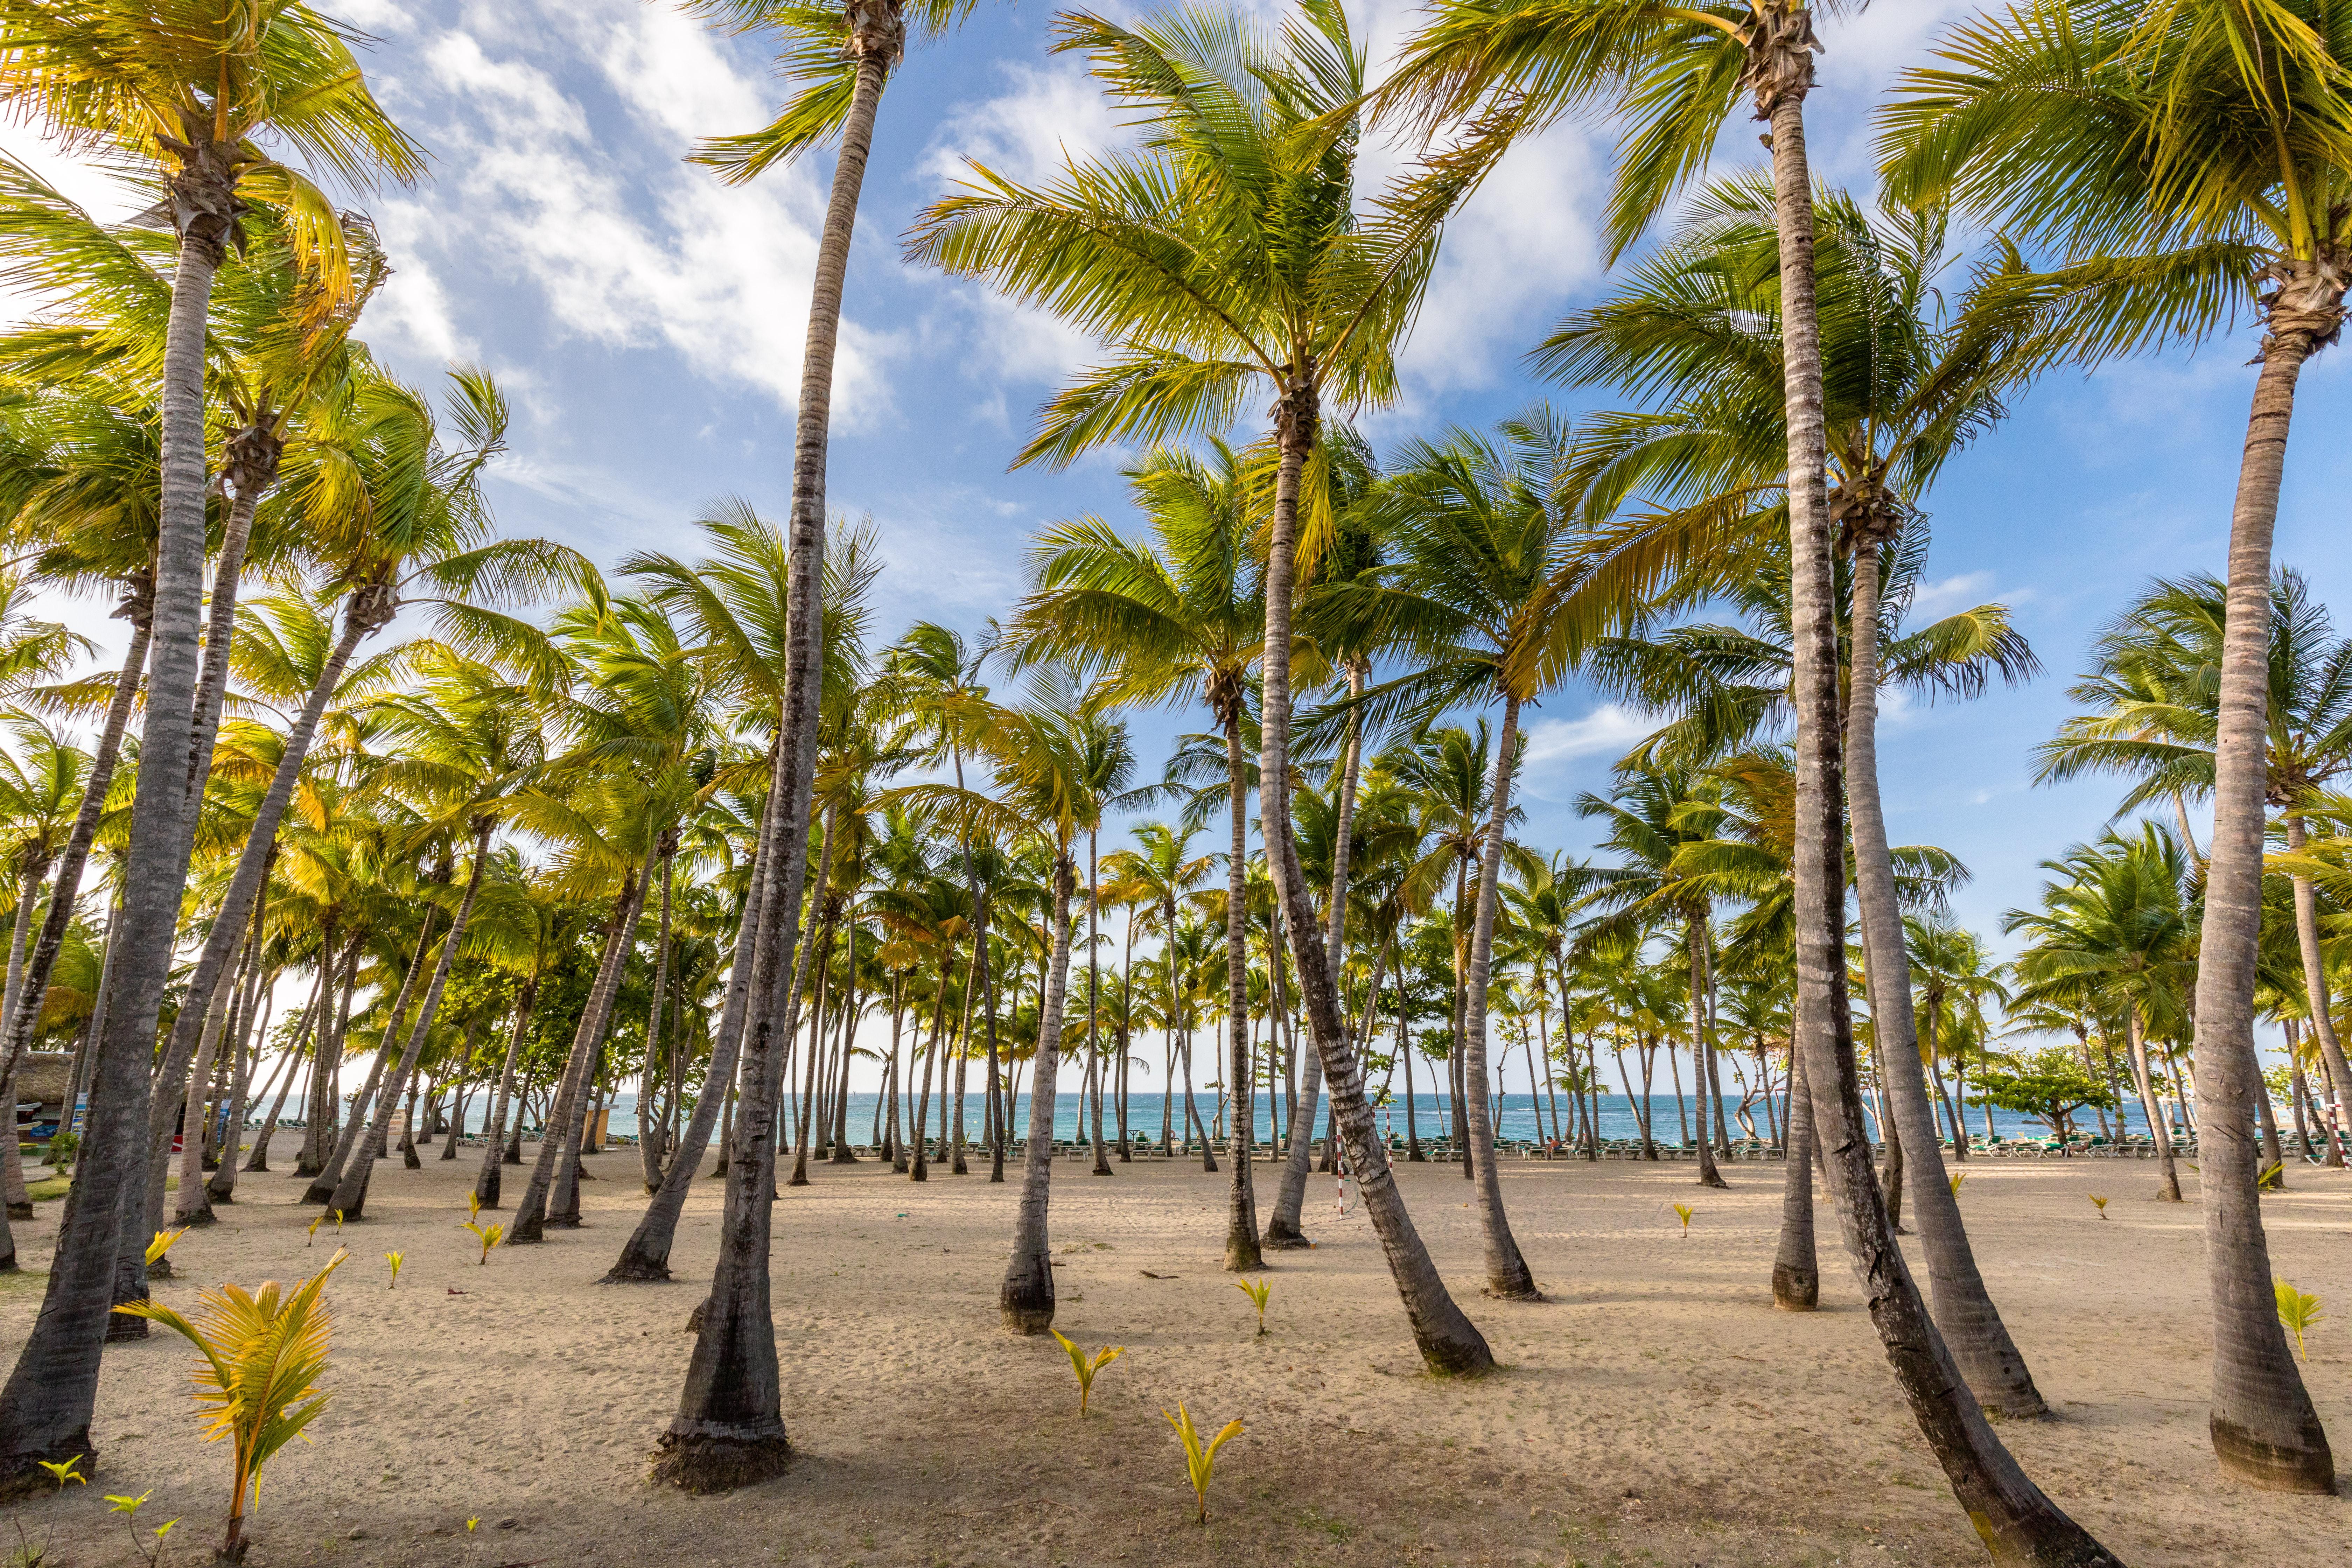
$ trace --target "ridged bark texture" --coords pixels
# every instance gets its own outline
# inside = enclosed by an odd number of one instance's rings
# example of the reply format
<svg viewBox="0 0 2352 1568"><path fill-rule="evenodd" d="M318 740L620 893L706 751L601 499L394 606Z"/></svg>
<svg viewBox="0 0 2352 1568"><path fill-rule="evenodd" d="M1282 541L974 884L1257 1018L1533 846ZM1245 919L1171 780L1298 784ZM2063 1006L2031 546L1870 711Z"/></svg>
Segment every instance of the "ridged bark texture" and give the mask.
<svg viewBox="0 0 2352 1568"><path fill-rule="evenodd" d="M1233 1111L1229 1153L1234 1166L1230 1188L1224 1267L1230 1272L1264 1268L1258 1232L1253 1167L1255 1078L1251 1060L1246 949L1247 796L1245 766L1240 730L1238 701L1223 719L1228 769L1229 838L1226 937L1230 1047L1227 1079Z"/></svg>
<svg viewBox="0 0 2352 1568"><path fill-rule="evenodd" d="M111 933L116 960L109 983L107 1025L98 1050L80 1167L63 1214L43 1306L0 1394L0 1501L51 1486L38 1462L83 1456L86 1473L100 1458L89 1430L124 1223L135 1220L146 1177L150 1061L187 869L189 803L176 769L142 770L134 797L121 907ZM187 743L194 690L205 542L204 357L209 296L236 210L234 184L223 151L206 145L170 184L181 239L166 332L161 405L162 496L145 742L151 755L177 756Z"/></svg>
<svg viewBox="0 0 2352 1568"><path fill-rule="evenodd" d="M1066 847L1057 850L1051 909L1052 944L1041 1007L1038 1043L1033 1065L1029 1132L1013 1247L1000 1290L1000 1311L1006 1330L1024 1337L1044 1334L1052 1328L1055 1308L1048 1226L1054 1124L1059 1050L1066 999L1069 943L1069 905L1075 884L1075 868Z"/></svg>
<svg viewBox="0 0 2352 1568"><path fill-rule="evenodd" d="M1865 507L1856 519L1851 624L1851 677L1845 731L1845 784L1850 806L1856 880L1875 1039L1926 1255L1937 1326L1981 1405L2010 1418L2039 1417L2049 1411L1982 1280L1939 1150L1935 1110L1927 1098L1909 978L1909 961L1878 783L1875 741L1881 547L1892 531L1877 528L1878 510Z"/></svg>
<svg viewBox="0 0 2352 1568"><path fill-rule="evenodd" d="M1361 1202L1378 1237L1425 1365L1439 1375L1478 1375L1494 1368L1492 1350L1447 1290L1413 1225L1396 1184L1339 1006L1336 976L1319 943L1296 944L1301 995ZM1277 405L1278 468L1269 540L1260 763L1261 833L1284 919L1293 930L1314 930L1312 912L1291 829L1287 795L1290 709L1289 672L1299 484L1320 425L1318 391L1311 374L1294 370Z"/></svg>
<svg viewBox="0 0 2352 1568"><path fill-rule="evenodd" d="M745 1083L731 1149L729 1202L717 1268L676 1417L662 1440L653 1474L689 1490L717 1492L772 1477L788 1460L769 1292L770 1216L772 1200L776 1050L782 1000L772 994L772 974L791 971L806 869L806 834L817 742L821 580L824 548L826 448L834 363L844 282L860 190L886 76L903 50L903 23L892 0L856 0L849 8L849 47L858 60L816 265L795 435L785 705L772 810L783 806L777 839L779 864L760 942L781 959L766 966L770 985L754 984L757 1023L743 1049Z"/></svg>
<svg viewBox="0 0 2352 1568"><path fill-rule="evenodd" d="M1467 1118L1465 1158L1472 1161L1487 1275L1485 1294L1524 1301L1542 1299L1509 1226L1501 1192L1487 1088L1487 1005L1495 926L1499 908L1499 879L1518 740L1519 700L1514 696L1506 696L1494 770L1489 819L1481 847L1479 883L1469 947L1465 1002L1462 1072L1467 1090L1465 1108Z"/></svg>
<svg viewBox="0 0 2352 1568"><path fill-rule="evenodd" d="M2288 267L2270 306L2231 523L2214 768L2213 815L2196 986L2199 1183L2204 1208L2214 1350L2210 1434L2224 1473L2263 1489L2332 1494L2336 1487L2331 1449L2278 1318L2258 1188L2260 1163L2252 1105L2263 1087L2252 1037L2252 1000L2257 979L2267 780L2269 611L2273 537L2297 382L2307 356L2341 330L2347 260L2336 253Z"/></svg>
<svg viewBox="0 0 2352 1568"><path fill-rule="evenodd" d="M1997 1562L2085 1568L2116 1561L2028 1479L1992 1432L1934 1327L1894 1237L1871 1167L1845 991L1844 845L1836 614L1824 491L1825 445L1819 334L1814 296L1813 227L1802 110L1815 48L1808 13L1777 0L1759 15L1747 79L1770 122L1781 282L1782 341L1789 450L1793 706L1797 721L1793 879L1797 984L1793 1038L1803 1060L1826 1171L1849 1251L1886 1355L1918 1424L1963 1509Z"/></svg>

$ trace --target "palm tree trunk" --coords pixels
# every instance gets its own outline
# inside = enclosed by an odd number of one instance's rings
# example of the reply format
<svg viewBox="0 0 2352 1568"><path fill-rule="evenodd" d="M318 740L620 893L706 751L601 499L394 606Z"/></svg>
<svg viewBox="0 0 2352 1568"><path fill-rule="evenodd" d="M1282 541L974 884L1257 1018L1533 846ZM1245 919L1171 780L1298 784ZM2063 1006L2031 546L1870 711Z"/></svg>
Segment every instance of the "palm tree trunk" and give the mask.
<svg viewBox="0 0 2352 1568"><path fill-rule="evenodd" d="M1230 1062L1228 1079L1234 1100L1231 1155L1234 1168L1230 1191L1224 1266L1229 1272L1262 1269L1264 1265L1258 1233L1252 1157L1255 1099L1252 1071L1246 964L1247 829L1246 766L1241 739L1241 715L1237 702L1223 716L1228 775L1229 853L1225 943L1227 963Z"/></svg>
<svg viewBox="0 0 2352 1568"><path fill-rule="evenodd" d="M203 1171L204 1150L211 1132L212 1120L206 1100L222 1037L229 1041L229 1064L233 1068L241 1052L240 1025L247 1021L239 1005L238 989L249 990L259 967L259 952L267 909L266 887L263 897L257 900L236 979L243 982L221 987L222 1003L215 1010L216 1024L208 1022L183 1117L179 1203L173 1222L182 1228L216 1224Z"/></svg>
<svg viewBox="0 0 2352 1568"><path fill-rule="evenodd" d="M2138 1006L2135 1002L2127 1010L2126 1019L2128 1049L2137 1084L2158 1157L2162 1187L2158 1194L2164 1201L2178 1203L2183 1201L2176 1170L2175 1156L2168 1131L2168 1118L2161 1105L2153 1084L2144 1026Z"/></svg>
<svg viewBox="0 0 2352 1568"><path fill-rule="evenodd" d="M0 1060L11 1073L29 1042L45 1004L49 977L78 905L80 879L114 773L129 717L134 706L151 644L153 604L152 578L143 573L132 580L115 616L131 620L132 634L98 742L76 820L58 858L49 908L22 972L21 984L11 988L14 1004L5 1015L6 1033L0 1037Z"/></svg>
<svg viewBox="0 0 2352 1568"><path fill-rule="evenodd" d="M502 1194L502 1162L508 1140L508 1117L512 1101L515 1068L530 1029L540 981L540 972L535 966L519 991L515 1015L485 1131L485 1148L472 1193L480 1208L499 1208Z"/></svg>
<svg viewBox="0 0 2352 1568"><path fill-rule="evenodd" d="M333 1149L342 1056L360 962L368 942L364 929L352 937L343 958L339 989L331 984L328 1002L331 1012L322 1022L325 1030L314 1052L312 1080L308 1097L310 1112L295 1174L315 1178L324 1171Z"/></svg>
<svg viewBox="0 0 2352 1568"><path fill-rule="evenodd" d="M2338 1102L2352 1107L2352 1070L2335 1029L2325 969L2320 950L2315 887L2309 876L2293 877L2294 901L2298 943L2310 1012L2312 1031L2318 1043L2324 1068L2334 1085ZM2305 846L2306 829L2301 813L2290 813L2285 819L2289 851L2300 853ZM2343 1163L2341 1154L2331 1144L2328 1162L2332 1166Z"/></svg>
<svg viewBox="0 0 2352 1568"><path fill-rule="evenodd" d="M729 984L702 1090L657 1192L602 1283L669 1279L667 1259L687 1196L734 1083L747 1014L760 921L773 858L772 811L762 818L743 910L733 947Z"/></svg>
<svg viewBox="0 0 2352 1568"><path fill-rule="evenodd" d="M2215 1346L2210 1431L2223 1472L2266 1489L2333 1494L2336 1485L2331 1449L2278 1318L2258 1189L2260 1166L2250 1104L2262 1087L2252 1030L2261 919L2268 726L2268 623L2273 537L2297 382L2305 359L2341 329L2345 282L2336 262L2295 261L2270 303L2232 518L2214 765L2213 814L2195 997L2200 1122L2197 1131ZM2323 985L2314 986L2313 1022L2332 1074L2341 1073ZM2298 882L2296 903L2298 936L2309 928L2309 895ZM2315 952L2305 947L2307 983ZM2352 1078L2337 1078L2340 1095Z"/></svg>
<svg viewBox="0 0 2352 1568"><path fill-rule="evenodd" d="M472 863L465 893L445 940L418 1012L401 1051L398 1066L375 1108L373 1135L364 1140L345 1169L329 1205L342 1212L346 1223L362 1219L377 1147L387 1133L393 1107L410 1086L417 1060L433 1026L455 958L465 936L483 881L495 822L486 816L477 822Z"/></svg>
<svg viewBox="0 0 2352 1568"><path fill-rule="evenodd" d="M360 641L391 622L398 608L397 595L390 586L371 584L353 590L345 601L344 627L289 733L274 777L255 816L236 868L191 979L183 1009L175 1020L158 1077L159 1089L179 1087L221 976L275 859L277 836L323 712ZM148 1212L151 1222L160 1221L163 1199L160 1160L171 1133L169 1111L160 1097L150 1117L150 1146L159 1152L150 1179ZM125 1238L126 1261L135 1247Z"/></svg>
<svg viewBox="0 0 2352 1568"><path fill-rule="evenodd" d="M588 1000L576 1029L544 1128L530 1182L506 1240L509 1245L543 1242L546 1225L562 1217L566 1194L557 1190L562 1165L575 1160L585 1093L603 1042L604 1025L618 989L618 983L632 941L645 876L650 873L650 864L630 869L615 897L613 915Z"/></svg>
<svg viewBox="0 0 2352 1568"><path fill-rule="evenodd" d="M821 592L826 515L825 463L833 374L843 289L858 200L885 78L903 50L903 23L895 5L853 10L847 49L858 58L814 273L795 434L784 712L771 808L784 807L777 841L782 861L761 923L772 957L765 987L754 981L755 1026L743 1050L746 1082L718 1263L677 1415L662 1439L654 1474L692 1491L724 1491L778 1474L791 1453L783 1425L769 1283L777 1032L787 998L773 995L774 975L793 969L806 871L806 834L818 741Z"/></svg>
<svg viewBox="0 0 2352 1568"><path fill-rule="evenodd" d="M43 1304L0 1396L0 1501L26 1494L50 1483L38 1463L84 1456L86 1470L99 1460L89 1429L126 1224L135 1230L151 1152L149 1064L185 882L191 841L184 781L173 768L142 769L132 809L105 1035L100 1045L80 1167L62 1215ZM236 216L235 183L224 151L206 142L168 183L181 237L166 331L161 395L161 500L151 663L143 745L152 757L183 755L192 725L205 542L205 352L210 293ZM143 1268L130 1272L133 1298L144 1295Z"/></svg>
<svg viewBox="0 0 2352 1568"><path fill-rule="evenodd" d="M409 996L424 971L425 956L430 950L436 908L428 902L422 917L417 942L407 965L401 988L388 1014L385 1031L362 1089L350 1107L348 1122L344 1124L331 1157L306 1189L299 1202L327 1205L335 1194L363 1131L373 1126L373 1111L391 1053L391 1046L404 1021ZM345 1005L348 1010L350 979L347 978ZM356 952L352 962L355 978L358 958Z"/></svg>
<svg viewBox="0 0 2352 1568"><path fill-rule="evenodd" d="M1997 1561L2044 1564L2112 1564L2113 1559L2026 1477L1987 1423L1926 1310L1879 1199L1861 1125L1860 1090L1847 1007L1837 627L1823 482L1825 447L1821 356L1814 294L1811 190L1804 139L1803 100L1812 79L1811 16L1787 0L1771 0L1757 16L1745 80L1770 123L1779 242L1789 455L1793 700L1797 724L1794 899L1797 974L1793 1039L1803 1058L1819 1142L1850 1255L1895 1377L1957 1499Z"/></svg>
<svg viewBox="0 0 2352 1568"><path fill-rule="evenodd" d="M1265 1227L1265 1245L1282 1249L1309 1245L1301 1226L1316 1119L1318 1114L1323 1078L1319 1052L1305 1052L1299 1092L1294 1104L1288 1133L1290 1147L1273 1215ZM1336 972L1339 968L1349 900L1353 817L1360 775L1361 728L1360 716L1351 712L1348 723L1338 808L1331 887L1328 903L1327 963ZM1347 667L1349 698L1360 697L1367 673L1360 662L1351 660ZM1379 978L1375 973L1372 993L1377 995Z"/></svg>
<svg viewBox="0 0 2352 1568"><path fill-rule="evenodd" d="M334 963L334 930L331 921L322 935L312 996L303 1012L300 1026L288 1048L284 1063L285 1078L263 1122L244 1168L247 1173L267 1173L268 1145L300 1068L299 1065L306 1048L312 1052L315 1073L316 1043L326 1032L320 1026L320 1015L331 998Z"/></svg>
<svg viewBox="0 0 2352 1568"><path fill-rule="evenodd" d="M1462 1046L1463 1075L1472 1092L1467 1096L1465 1159L1475 1152L1475 1183L1487 1276L1485 1294L1510 1300L1540 1300L1541 1295L1512 1233L1502 1197L1487 1085L1488 993L1492 975L1493 940L1499 905L1499 883L1517 757L1520 705L1517 695L1506 695L1496 746L1489 820L1481 847L1478 889L1468 948Z"/></svg>
<svg viewBox="0 0 2352 1568"><path fill-rule="evenodd" d="M1378 1237L1424 1362L1434 1373L1479 1375L1495 1365L1490 1348L1448 1292L1409 1215L1380 1140L1358 1056L1351 1048L1339 1008L1336 977L1320 943L1297 943L1300 992L1362 1204ZM1299 487L1305 464L1318 437L1320 398L1310 373L1298 372L1283 389L1277 407L1278 468L1269 535L1265 634L1262 660L1261 833L1284 917L1294 931L1316 929L1291 828L1288 803L1291 646Z"/></svg>
<svg viewBox="0 0 2352 1568"><path fill-rule="evenodd" d="M675 829L663 837L661 899L657 927L653 994L650 1006L644 1069L637 1108L638 1139L642 1178L648 1196L658 1192L663 1183L663 1163L668 1152L660 1146L658 1131L651 1114L660 1077L659 1051L668 979L674 870Z"/></svg>
<svg viewBox="0 0 2352 1568"><path fill-rule="evenodd" d="M1709 1034L1705 1000L1706 979L1705 947L1705 914L1694 914L1686 921L1685 940L1688 972L1688 1007L1692 1034L1695 1087L1700 1100L1696 1147L1698 1168L1696 1185L1727 1189L1728 1185L1716 1166L1706 1120L1706 1107L1709 1098L1705 1055Z"/></svg>
<svg viewBox="0 0 2352 1568"><path fill-rule="evenodd" d="M1066 995L1070 932L1069 907L1075 887L1075 868L1066 845L1056 848L1050 920L1051 951L1041 1007L1030 1094L1029 1134L1013 1247L1000 1290L1000 1311L1008 1331L1032 1337L1048 1331L1054 1320L1055 1300L1047 1227L1059 1046Z"/></svg>
<svg viewBox="0 0 2352 1568"><path fill-rule="evenodd" d="M2010 1418L2039 1417L2049 1411L1982 1280L1939 1150L1935 1108L1929 1103L1916 1030L1910 967L1880 793L1875 752L1882 538L1865 516L1855 537L1851 611L1851 689L1845 721L1845 780L1877 1061L1894 1123L1890 1144L1899 1148L1906 1170L1927 1261L1935 1322L1972 1391L1986 1409Z"/></svg>

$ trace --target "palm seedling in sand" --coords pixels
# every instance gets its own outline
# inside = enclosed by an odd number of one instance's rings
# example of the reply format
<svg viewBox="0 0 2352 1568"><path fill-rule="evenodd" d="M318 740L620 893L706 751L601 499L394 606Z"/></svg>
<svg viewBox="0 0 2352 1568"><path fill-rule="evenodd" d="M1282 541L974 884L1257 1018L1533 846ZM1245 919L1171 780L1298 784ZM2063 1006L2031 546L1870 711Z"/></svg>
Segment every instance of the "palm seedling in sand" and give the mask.
<svg viewBox="0 0 2352 1568"><path fill-rule="evenodd" d="M1233 1280L1234 1287L1242 1292L1254 1303L1257 1315L1257 1334L1262 1337L1268 1332L1265 1321L1265 1314L1271 1289L1271 1281L1265 1279L1248 1280Z"/></svg>
<svg viewBox="0 0 2352 1568"><path fill-rule="evenodd" d="M1071 1340L1057 1331L1051 1331L1069 1357L1079 1389L1079 1415L1082 1419L1087 1414L1093 1382L1101 1370L1123 1354L1123 1347L1105 1347L1090 1357Z"/></svg>
<svg viewBox="0 0 2352 1568"><path fill-rule="evenodd" d="M2273 1280L2277 1314L2282 1327L2294 1336L2298 1358L2307 1361L2305 1335L2324 1319L2321 1297L2315 1293L2304 1293L2287 1280L2281 1279Z"/></svg>
<svg viewBox="0 0 2352 1568"><path fill-rule="evenodd" d="M328 1396L316 1384L326 1367L331 1320L320 1298L326 1279L349 1254L340 1250L320 1271L283 1296L274 1280L253 1294L233 1284L200 1293L202 1307L194 1320L155 1301L130 1303L114 1310L170 1327L194 1343L205 1358L196 1373L194 1395L202 1409L208 1441L231 1440L234 1448L229 1512L219 1560L239 1563L245 1553L244 1523L248 1502L257 1493L262 1466L319 1415Z"/></svg>
<svg viewBox="0 0 2352 1568"><path fill-rule="evenodd" d="M1178 1412L1171 1415L1163 1411L1163 1416L1176 1432L1184 1449L1189 1482L1196 1495L1199 1523L1206 1524L1206 1492L1213 1475L1216 1454L1226 1442L1244 1432L1243 1423L1238 1418L1228 1422L1214 1436L1204 1443L1185 1405L1180 1402Z"/></svg>

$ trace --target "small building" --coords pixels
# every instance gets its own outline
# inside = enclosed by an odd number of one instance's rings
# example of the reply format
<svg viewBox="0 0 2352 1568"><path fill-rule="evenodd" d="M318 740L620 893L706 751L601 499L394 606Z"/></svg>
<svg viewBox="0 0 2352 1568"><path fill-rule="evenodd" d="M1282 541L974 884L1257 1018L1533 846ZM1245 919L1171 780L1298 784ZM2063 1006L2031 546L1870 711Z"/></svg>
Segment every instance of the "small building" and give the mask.
<svg viewBox="0 0 2352 1568"><path fill-rule="evenodd" d="M75 1059L70 1053L27 1052L20 1058L16 1079L16 1121L18 1142L46 1142L63 1121Z"/></svg>

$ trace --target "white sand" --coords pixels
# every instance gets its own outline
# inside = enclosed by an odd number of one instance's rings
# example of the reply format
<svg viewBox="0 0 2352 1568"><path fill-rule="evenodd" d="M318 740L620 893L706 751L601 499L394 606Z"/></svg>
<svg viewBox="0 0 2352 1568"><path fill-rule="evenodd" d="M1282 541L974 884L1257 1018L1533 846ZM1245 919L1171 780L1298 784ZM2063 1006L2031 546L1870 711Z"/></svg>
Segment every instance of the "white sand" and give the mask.
<svg viewBox="0 0 2352 1568"><path fill-rule="evenodd" d="M1415 1221L1507 1371L1473 1385L1423 1376L1366 1222L1334 1223L1329 1178L1310 1187L1311 1252L1272 1255L1268 1338L1220 1266L1225 1183L1188 1164L1135 1163L1108 1180L1057 1161L1054 1206L1063 1332L1128 1350L1102 1376L1083 1426L1061 1350L1001 1331L994 1302L1017 1188L976 1175L913 1186L874 1163L825 1168L778 1204L774 1279L786 1421L801 1457L783 1479L724 1499L698 1500L645 1482L645 1457L671 1415L691 1341L681 1330L712 1265L719 1183L699 1183L665 1286L597 1286L641 1206L634 1151L593 1160L584 1228L476 1264L461 1222L474 1160L438 1162L415 1173L383 1164L335 1285L334 1400L313 1433L273 1466L253 1528L266 1568L304 1564L1742 1564L1983 1561L1892 1384L1822 1203L1823 1311L1783 1316L1768 1300L1780 1168L1733 1165L1728 1194L1695 1190L1688 1165L1507 1165L1504 1190L1548 1304L1484 1301L1467 1187L1452 1166L1404 1169ZM2352 1535L2352 1502L2259 1494L2220 1482L2205 1437L2206 1321L2198 1208L2157 1204L2147 1163L1973 1163L1960 1197L1990 1284L2059 1420L2002 1429L2032 1475L2132 1565L2332 1560ZM109 1352L98 1414L99 1484L18 1510L34 1541L48 1532L66 1568L132 1561L100 1493L154 1489L151 1518L183 1517L169 1562L197 1563L217 1532L228 1456L196 1440L184 1342L165 1335ZM2352 1450L2352 1177L2305 1169L2265 1207L2277 1271L2329 1300L2307 1375L2341 1455ZM200 1281L300 1278L333 1249L284 1173L246 1178L221 1226L184 1238L162 1299L186 1306ZM1183 1399L1205 1426L1240 1415L1249 1428L1222 1457L1206 1531L1195 1527L1175 1440L1158 1413ZM35 1280L0 1286L0 1345L12 1358L39 1299ZM58 1205L17 1231L28 1263L46 1256ZM386 1291L383 1251L408 1254L397 1291ZM1685 1242L1668 1205L1697 1207ZM2103 1223L2085 1194L2113 1197Z"/></svg>

